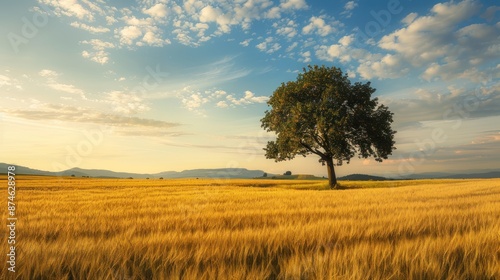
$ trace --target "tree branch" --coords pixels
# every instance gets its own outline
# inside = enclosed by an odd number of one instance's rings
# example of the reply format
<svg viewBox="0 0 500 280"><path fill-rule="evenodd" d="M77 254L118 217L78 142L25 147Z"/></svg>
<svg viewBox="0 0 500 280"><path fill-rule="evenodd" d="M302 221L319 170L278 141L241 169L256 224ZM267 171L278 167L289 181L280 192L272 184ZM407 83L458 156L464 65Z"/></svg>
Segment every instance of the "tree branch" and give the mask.
<svg viewBox="0 0 500 280"><path fill-rule="evenodd" d="M322 137L321 136L314 133L313 132L312 136L315 141L327 151L327 154L330 150L330 148L328 142Z"/></svg>
<svg viewBox="0 0 500 280"><path fill-rule="evenodd" d="M300 144L303 146L312 153L313 153L319 156L323 159L324 158L326 158L326 154L325 154L320 151L316 149L314 149L309 145L305 143L302 141L300 141Z"/></svg>

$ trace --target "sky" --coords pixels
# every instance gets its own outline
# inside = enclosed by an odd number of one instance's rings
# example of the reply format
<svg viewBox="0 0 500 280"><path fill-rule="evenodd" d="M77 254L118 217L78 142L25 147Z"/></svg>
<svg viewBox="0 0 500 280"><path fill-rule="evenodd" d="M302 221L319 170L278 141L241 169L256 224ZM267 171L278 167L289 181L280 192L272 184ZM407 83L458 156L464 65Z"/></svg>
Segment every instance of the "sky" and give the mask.
<svg viewBox="0 0 500 280"><path fill-rule="evenodd" d="M0 16L0 161L44 170L59 171L74 167L145 173L203 168L240 168L257 169L276 174L284 173L326 175L326 167L321 165L315 155L279 163L265 158L263 147L276 136L263 130L260 121L269 106L265 103L282 82L293 81L308 64L340 67L353 82L370 82L377 91L373 94L393 112L396 149L388 159L381 163L368 159L353 158L351 163L336 167L337 175L360 173L396 177L425 172L463 172L500 169L500 6L493 0L472 1L346 0L319 1L295 0L140 0L134 1L32 0L28 1L3 1Z"/></svg>

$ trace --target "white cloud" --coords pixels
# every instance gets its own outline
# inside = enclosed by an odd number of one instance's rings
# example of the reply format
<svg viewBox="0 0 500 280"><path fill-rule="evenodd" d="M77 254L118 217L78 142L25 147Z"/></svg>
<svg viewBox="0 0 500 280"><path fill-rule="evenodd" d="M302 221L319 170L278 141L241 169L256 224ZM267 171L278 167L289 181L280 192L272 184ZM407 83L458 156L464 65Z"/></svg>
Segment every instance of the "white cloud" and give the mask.
<svg viewBox="0 0 500 280"><path fill-rule="evenodd" d="M279 43L275 42L273 37L268 37L262 42L256 45L256 48L263 52L269 53L273 53L277 51L281 48L281 45Z"/></svg>
<svg viewBox="0 0 500 280"><path fill-rule="evenodd" d="M143 9L143 13L148 15L154 18L158 19L165 18L168 14L168 10L166 5L162 3L158 3L148 9Z"/></svg>
<svg viewBox="0 0 500 280"><path fill-rule="evenodd" d="M310 23L304 27L303 26L302 33L305 34L310 34L315 32L319 35L324 37L330 34L336 30L331 26L332 25L327 24L323 18L314 16L310 18Z"/></svg>
<svg viewBox="0 0 500 280"><path fill-rule="evenodd" d="M476 67L470 67L467 62L461 61L450 61L444 64L432 63L430 64L421 75L422 78L428 81L432 81L441 79L447 81L455 79L466 79L476 83L487 83L499 78L500 72L498 68L493 67L480 70Z"/></svg>
<svg viewBox="0 0 500 280"><path fill-rule="evenodd" d="M194 112L200 115L206 116L204 112L201 110L201 106L204 104L208 103L210 100L205 94L199 91L194 89L191 87L186 87L184 88L183 88L179 95L179 96L184 107L190 111Z"/></svg>
<svg viewBox="0 0 500 280"><path fill-rule="evenodd" d="M157 33L156 34L153 30L149 30L148 32L147 30L142 40L142 41L146 43L151 46L160 47L166 44L170 44L171 43L170 40L161 38L161 34Z"/></svg>
<svg viewBox="0 0 500 280"><path fill-rule="evenodd" d="M437 58L450 54L453 44L453 31L460 22L469 18L478 12L479 7L476 1L463 1L457 4L451 3L441 3L434 6L431 10L432 14L428 16L422 16L415 19L405 28L400 29L390 34L385 36L380 40L379 45L381 48L398 52L417 65L423 62L435 61Z"/></svg>
<svg viewBox="0 0 500 280"><path fill-rule="evenodd" d="M121 91L113 91L108 93L107 94L106 101L110 103L113 107L113 111L118 113L129 114L135 114L140 112L147 111L150 109L148 106L143 103L143 99L139 97L134 94L127 94Z"/></svg>
<svg viewBox="0 0 500 280"><path fill-rule="evenodd" d="M199 93L195 93L182 99L182 102L187 109L191 111L194 111L198 112L200 111L196 111L202 106L200 105L207 103L209 99L202 97L203 96Z"/></svg>
<svg viewBox="0 0 500 280"><path fill-rule="evenodd" d="M486 12L485 12L480 16L490 22L494 19L497 12L500 11L500 6L491 6L487 8Z"/></svg>
<svg viewBox="0 0 500 280"><path fill-rule="evenodd" d="M276 33L279 35L285 36L286 37L291 38L295 37L298 33L297 29L297 24L292 20L287 20L285 25L281 26L280 27L278 23L273 24L273 28L274 26L276 29Z"/></svg>
<svg viewBox="0 0 500 280"><path fill-rule="evenodd" d="M287 47L286 51L289 52L290 52L298 46L298 42L294 42L289 46Z"/></svg>
<svg viewBox="0 0 500 280"><path fill-rule="evenodd" d="M257 43L256 48L257 48L261 51L266 51L267 49L267 42L262 42L258 44Z"/></svg>
<svg viewBox="0 0 500 280"><path fill-rule="evenodd" d="M202 22L216 22L217 20L222 14L221 10L219 8L215 8L209 5L205 7L200 11L200 15L199 20Z"/></svg>
<svg viewBox="0 0 500 280"><path fill-rule="evenodd" d="M249 44L253 39L251 38L249 39L247 39L241 42L240 41L240 45L244 46L245 47L249 46Z"/></svg>
<svg viewBox="0 0 500 280"><path fill-rule="evenodd" d="M227 97L226 97L228 101L235 105L240 105L258 103L264 103L268 101L270 97L264 96L255 96L254 92L249 91L245 91L245 96L241 98L237 99L232 95L227 95Z"/></svg>
<svg viewBox="0 0 500 280"><path fill-rule="evenodd" d="M407 25L411 24L418 16L418 14L416 13L412 13L408 14L403 20L400 21L403 23Z"/></svg>
<svg viewBox="0 0 500 280"><path fill-rule="evenodd" d="M190 27L190 30L197 32L197 36L198 36L200 41L206 41L210 39L210 37L204 35L208 28L209 30L209 25L205 23L196 23L196 24Z"/></svg>
<svg viewBox="0 0 500 280"><path fill-rule="evenodd" d="M458 40L462 43L469 44L473 42L466 42L469 40L476 42L481 41L479 42L483 42L486 40L490 40L490 38L495 38L499 33L500 27L496 27L485 24L472 24L459 29L456 33Z"/></svg>
<svg viewBox="0 0 500 280"><path fill-rule="evenodd" d="M222 108L227 108L229 105L225 102L227 101L219 101L216 105L217 107Z"/></svg>
<svg viewBox="0 0 500 280"><path fill-rule="evenodd" d="M61 75L55 71L48 69L44 69L40 71L39 70L38 74L46 79L45 85L50 88L55 90L64 92L72 94L79 95L82 99L86 99L84 91L80 89L73 85L59 82L57 78Z"/></svg>
<svg viewBox="0 0 500 280"><path fill-rule="evenodd" d="M95 3L97 2L103 4L103 1L101 0L94 1L92 0L81 0L81 2L85 4L88 8L94 12L94 14L98 14L101 15L105 14L105 12L100 6Z"/></svg>
<svg viewBox="0 0 500 280"><path fill-rule="evenodd" d="M220 36L231 32L234 26L238 26L245 31L249 30L253 22L262 19L274 19L281 18L282 14L294 15L296 10L307 8L307 5L304 0L284 0L277 4L277 1L265 0L227 1L213 1L209 3L203 1L191 0L185 1L181 10L173 19L174 33L182 44L193 46L198 46L214 37ZM289 37L294 37L298 32L289 27L283 26L283 29L279 31L279 34ZM271 52L276 51L280 46L276 42L265 49ZM205 23L204 28L200 29L194 27L198 23ZM216 28L211 30L209 26L215 23ZM249 41L245 41L241 44L245 46ZM196 31L196 36L192 33Z"/></svg>
<svg viewBox="0 0 500 280"><path fill-rule="evenodd" d="M129 45L133 44L134 40L138 38L142 35L142 32L140 28L136 26L126 26L119 32L121 36L120 41L122 44Z"/></svg>
<svg viewBox="0 0 500 280"><path fill-rule="evenodd" d="M195 0L186 0L184 3L184 7L185 11L189 14L194 14L197 10L201 9L204 5L205 4L201 1Z"/></svg>
<svg viewBox="0 0 500 280"><path fill-rule="evenodd" d="M39 71L39 73L38 73L40 76L49 78L50 77L56 77L60 75L55 71L47 69L42 69L44 70Z"/></svg>
<svg viewBox="0 0 500 280"><path fill-rule="evenodd" d="M168 9L164 3L158 3L142 10L144 13L152 17L139 18L132 14L132 12L123 12L126 14L120 19L127 25L115 30L116 37L119 38L121 45L130 46L134 45L137 46L147 46L160 47L171 43L170 39L163 37L163 33L164 27L167 23L166 18L168 14ZM176 34L178 29L174 29L171 33ZM190 24L191 28L194 25Z"/></svg>
<svg viewBox="0 0 500 280"><path fill-rule="evenodd" d="M84 97L84 91L78 88L73 85L69 84L65 84L53 82L51 82L47 84L47 86L55 90L69 93L79 95L82 97Z"/></svg>
<svg viewBox="0 0 500 280"><path fill-rule="evenodd" d="M344 36L338 41L341 45L346 47L350 45L353 41L353 35L348 35Z"/></svg>
<svg viewBox="0 0 500 280"><path fill-rule="evenodd" d="M340 14L345 15L346 18L350 18L352 15L352 10L354 10L358 5L359 4L355 1L348 1L344 6L344 11Z"/></svg>
<svg viewBox="0 0 500 280"><path fill-rule="evenodd" d="M311 52L309 51L305 51L307 52L304 52L300 55L304 58L303 59L302 61L305 63L308 63L312 61L311 56Z"/></svg>
<svg viewBox="0 0 500 280"><path fill-rule="evenodd" d="M70 17L76 17L79 19L85 19L89 21L93 21L94 19L92 12L83 7L77 0L39 0L39 2L45 4L54 8L54 13L59 16L64 15Z"/></svg>
<svg viewBox="0 0 500 280"><path fill-rule="evenodd" d="M93 48L91 52L87 51L83 51L82 54L83 57L91 59L91 60L100 64L106 64L109 60L109 52L106 51L106 49L110 49L115 48L114 44L110 42L106 42L98 39L93 39L89 41L85 40L80 42L83 44L89 45Z"/></svg>
<svg viewBox="0 0 500 280"><path fill-rule="evenodd" d="M265 14L265 17L270 19L274 19L282 17L281 16L281 9L278 7L272 7L272 8L268 10Z"/></svg>
<svg viewBox="0 0 500 280"><path fill-rule="evenodd" d="M102 124L114 126L122 128L130 128L134 127L139 128L170 128L179 126L179 124L157 120L111 114L104 113L87 108L70 106L61 104L37 104L36 108L32 109L4 110L7 114L20 118L39 121L50 120L57 120L65 122L84 123Z"/></svg>
<svg viewBox="0 0 500 280"><path fill-rule="evenodd" d="M106 16L105 18L107 25L111 25L119 21L112 16Z"/></svg>
<svg viewBox="0 0 500 280"><path fill-rule="evenodd" d="M267 53L273 53L279 50L280 48L281 50L281 45L278 43L274 43L274 45L273 43L267 51Z"/></svg>
<svg viewBox="0 0 500 280"><path fill-rule="evenodd" d="M348 2L344 5L344 9L348 11L352 10L358 6L358 4L354 1L350 1Z"/></svg>
<svg viewBox="0 0 500 280"><path fill-rule="evenodd" d="M10 83L11 79L9 77L2 75L0 75L0 87L7 85L11 85L11 81Z"/></svg>
<svg viewBox="0 0 500 280"><path fill-rule="evenodd" d="M4 75L0 75L0 88L6 87L9 88L14 88L18 90L22 90L23 88L21 84L17 79ZM29 78L25 75L23 75L23 78ZM7 70L6 72L8 72Z"/></svg>
<svg viewBox="0 0 500 280"><path fill-rule="evenodd" d="M223 33L227 33L231 31L230 24L231 26L232 22L230 15L224 14L220 8L215 8L209 5L201 9L199 18L200 22L215 22L219 25L219 30Z"/></svg>
<svg viewBox="0 0 500 280"><path fill-rule="evenodd" d="M479 2L466 0L458 3L453 2L438 4L433 7L429 15L419 16L415 13L408 14L402 21L403 27L382 38L374 47L380 47L382 52L372 52L375 48L369 50L354 47L355 36L351 34L338 39L338 44L326 45L320 45L314 48L316 56L321 60L333 62L337 60L343 63L351 62L351 68L354 60L358 65L354 68L362 79L378 78L382 79L397 78L408 74L411 68L422 78L429 81L441 80L466 79L473 82L486 83L491 81L499 74L499 69L490 66L492 60L497 58L500 51L500 26L483 23L463 24L472 17L479 14ZM317 25L312 18L309 25L304 28L303 33L312 33Z"/></svg>
<svg viewBox="0 0 500 280"><path fill-rule="evenodd" d="M348 70L347 73L349 78L356 78L357 76L355 71L353 70Z"/></svg>
<svg viewBox="0 0 500 280"><path fill-rule="evenodd" d="M264 10L273 4L270 0L253 0L251 1L246 1L240 5L236 4L234 8L234 17L236 21L241 23L244 30L246 30L249 28L249 24L255 19L260 19L262 15L269 16L269 13L265 14Z"/></svg>
<svg viewBox="0 0 500 280"><path fill-rule="evenodd" d="M476 1L470 1L466 0L458 3L452 2L436 4L431 10L429 15L422 16L412 13L404 18L403 23L407 26L383 37L377 45L383 49L394 52L396 56L417 68L424 67L421 77L427 80L441 79L448 80L459 78L466 78L472 80L478 80L471 73L476 72L480 77L484 76L478 67L496 58L500 49L500 27L481 23L477 24L463 25L463 23L480 12L480 4ZM381 61L372 65L384 65L386 62Z"/></svg>
<svg viewBox="0 0 500 280"><path fill-rule="evenodd" d="M213 92L209 91L204 92L208 94L209 94L210 98L213 99L221 98L226 95L227 95L227 92L222 90L217 90Z"/></svg>
<svg viewBox="0 0 500 280"><path fill-rule="evenodd" d="M336 58L340 57L341 54L343 49L341 45L335 44L333 45L332 45L328 48L327 52L331 57Z"/></svg>
<svg viewBox="0 0 500 280"><path fill-rule="evenodd" d="M98 26L98 27L91 26L84 23L74 22L73 21L70 25L73 27L83 29L81 30L85 30L93 34L100 33L105 33L110 32L110 29L108 28Z"/></svg>
<svg viewBox="0 0 500 280"><path fill-rule="evenodd" d="M396 55L387 54L379 61L372 62L370 61L360 64L357 70L361 77L365 79L370 79L376 77L380 79L391 79L403 76L409 72L409 68L403 68L404 64L400 56Z"/></svg>
<svg viewBox="0 0 500 280"><path fill-rule="evenodd" d="M131 16L133 15L129 16L125 16L121 19L126 23L126 25L139 27L144 26L151 26L155 24L155 20L152 18L144 18L140 19L135 16Z"/></svg>
<svg viewBox="0 0 500 280"><path fill-rule="evenodd" d="M285 9L294 9L298 10L308 8L308 6L305 1L306 0L286 0L282 2L280 6Z"/></svg>
<svg viewBox="0 0 500 280"><path fill-rule="evenodd" d="M201 116L207 117L205 108L209 105L219 108L223 108L254 104L257 103L265 103L269 98L266 96L256 96L253 92L246 90L242 98L238 98L233 94L228 94L226 91L218 89L212 89L203 91L196 89L192 86L188 86L179 91L177 96L183 105L184 108Z"/></svg>
<svg viewBox="0 0 500 280"><path fill-rule="evenodd" d="M335 44L328 46L322 45L324 46L319 46L316 50L316 55L319 59L332 62L335 60L338 60L343 63L349 62L352 58L351 54L352 50L345 45L349 39L343 38L340 40L345 44Z"/></svg>
<svg viewBox="0 0 500 280"><path fill-rule="evenodd" d="M179 42L180 43L189 46L197 46L201 45L199 43L194 41L192 37L187 34L189 34L188 32L181 29L177 29L172 32L174 34L176 34L176 38Z"/></svg>
<svg viewBox="0 0 500 280"><path fill-rule="evenodd" d="M237 26L247 33L254 22L264 19L278 19L287 14L289 19L296 18L297 10L309 8L305 0L284 0L276 1L268 0L214 1L188 0L180 1L158 0L139 0L136 7L117 8L101 0L96 1L84 0L36 0L54 7L58 16L76 17L79 21L73 21L71 25L94 34L100 34L114 31L114 44L118 47L125 46L129 47L146 46L162 46L170 43L170 40L176 40L182 44L195 47L199 46L215 37L230 33ZM297 24L292 21L288 21L276 28L276 34L290 39L298 35ZM108 53L102 50L96 51L84 50L81 54L85 57L91 59L102 64L109 62ZM266 47L266 51L270 53L274 52L281 48L280 43L274 42ZM328 26L324 26L316 32L323 34L329 33ZM88 22L98 22L107 26L99 26ZM246 45L251 41L244 41L241 45ZM171 37L164 37L164 33ZM103 40L111 40L99 38Z"/></svg>
<svg viewBox="0 0 500 280"><path fill-rule="evenodd" d="M497 109L500 105L500 86L486 87L478 86L473 88L457 86L448 86L448 88L426 89L421 88L410 90L408 98L385 100L383 103L388 106L395 115L396 126L413 126L426 121L447 121L468 118L482 118L500 115L500 111ZM473 107L473 110L463 110L464 103L469 108ZM458 125L455 121L451 125Z"/></svg>
<svg viewBox="0 0 500 280"><path fill-rule="evenodd" d="M83 41L81 41L81 43L86 44L88 44L92 46L92 48L99 50L102 49L113 48L115 47L114 44L110 42L106 42L98 39L92 39L88 41L87 40Z"/></svg>

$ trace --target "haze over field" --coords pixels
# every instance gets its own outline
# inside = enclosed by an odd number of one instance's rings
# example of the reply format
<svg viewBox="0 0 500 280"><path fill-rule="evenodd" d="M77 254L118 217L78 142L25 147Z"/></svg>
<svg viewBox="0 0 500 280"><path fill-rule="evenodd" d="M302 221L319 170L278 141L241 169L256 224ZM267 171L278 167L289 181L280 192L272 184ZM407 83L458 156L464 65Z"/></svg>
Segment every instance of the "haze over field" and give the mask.
<svg viewBox="0 0 500 280"><path fill-rule="evenodd" d="M336 169L339 176L355 173L366 173L392 177L424 172L455 172L500 168L500 144L500 84L500 28L498 3L492 0L434 1L389 0L385 1L311 1L301 0L213 1L179 0L101 2L33 0L29 1L8 1L2 4L0 20L0 61L0 161L44 170L59 171L76 167L138 173L155 173L167 170L240 167L280 174L286 171L324 176L326 171L313 156L280 163L265 159L262 147L274 137L260 129L260 120L268 108L265 103L280 83L295 79L299 71L308 64L336 66L347 72L353 81L371 81L381 102L395 113L393 127L396 131L396 152L383 163L367 160L357 160Z"/></svg>

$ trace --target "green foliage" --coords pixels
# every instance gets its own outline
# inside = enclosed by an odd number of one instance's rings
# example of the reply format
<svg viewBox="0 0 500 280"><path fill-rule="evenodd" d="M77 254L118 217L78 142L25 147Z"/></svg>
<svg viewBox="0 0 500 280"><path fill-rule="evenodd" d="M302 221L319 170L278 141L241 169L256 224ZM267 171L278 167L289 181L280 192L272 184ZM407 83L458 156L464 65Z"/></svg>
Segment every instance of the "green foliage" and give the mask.
<svg viewBox="0 0 500 280"><path fill-rule="evenodd" d="M373 156L377 161L381 161L389 156L394 148L394 136L396 132L391 129L392 114L386 106L378 104L377 98L370 98L376 90L370 86L370 82L364 83L351 83L347 76L338 67L310 66L299 74L296 81L283 83L277 88L268 102L271 109L267 111L261 121L263 129L277 133L277 140L268 142L265 149L267 158L278 161L291 160L297 155L305 156L312 153L318 155L322 163L327 163L333 167L332 160L335 160L335 165L341 165L345 162L349 163L350 159L357 153L361 159Z"/></svg>

